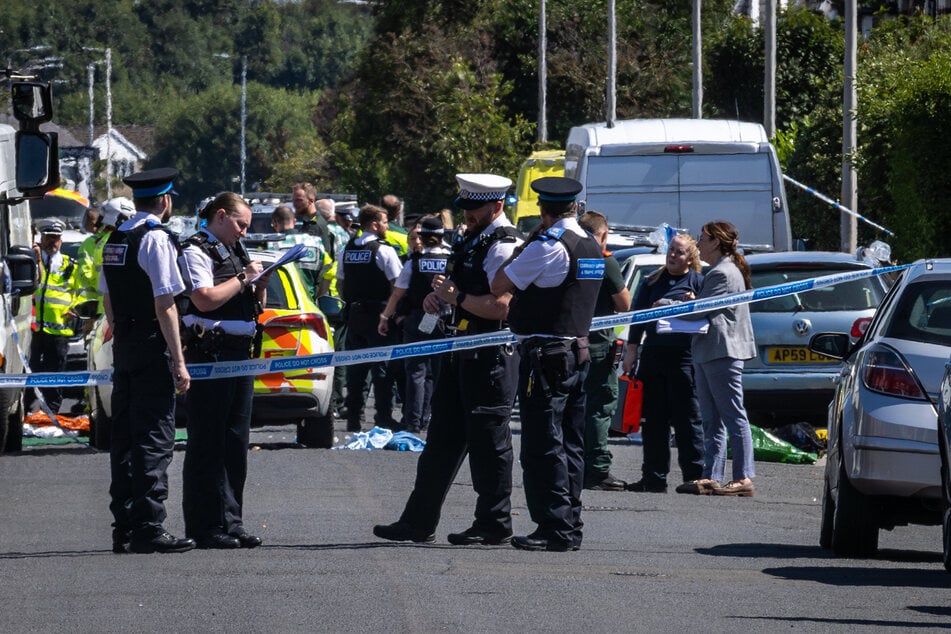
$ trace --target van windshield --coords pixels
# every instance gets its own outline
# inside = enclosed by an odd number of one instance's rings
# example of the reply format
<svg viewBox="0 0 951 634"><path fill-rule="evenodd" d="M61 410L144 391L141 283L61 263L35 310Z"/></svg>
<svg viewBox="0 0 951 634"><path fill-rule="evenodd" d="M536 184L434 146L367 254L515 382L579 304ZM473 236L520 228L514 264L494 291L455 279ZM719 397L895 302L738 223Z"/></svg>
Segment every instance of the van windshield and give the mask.
<svg viewBox="0 0 951 634"><path fill-rule="evenodd" d="M656 227L664 222L696 234L707 221L725 219L739 227L741 243L773 246L774 242L772 222L766 222L765 218L772 218L772 167L768 153L741 154L682 154L603 156L589 156L586 179L586 208L604 213L612 226Z"/></svg>

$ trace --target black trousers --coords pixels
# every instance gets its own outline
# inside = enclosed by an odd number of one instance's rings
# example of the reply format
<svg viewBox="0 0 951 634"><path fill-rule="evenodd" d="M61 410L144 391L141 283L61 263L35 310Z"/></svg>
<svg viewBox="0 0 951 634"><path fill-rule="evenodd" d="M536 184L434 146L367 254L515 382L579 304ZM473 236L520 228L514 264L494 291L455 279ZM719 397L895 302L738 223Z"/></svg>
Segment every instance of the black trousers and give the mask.
<svg viewBox="0 0 951 634"><path fill-rule="evenodd" d="M117 332L114 341L114 364L112 406L111 468L110 505L116 530L131 531L139 538L148 539L161 532L166 518L165 500L168 496L167 469L173 457L175 426L175 388L161 334L125 343L120 341L121 334Z"/></svg>
<svg viewBox="0 0 951 634"><path fill-rule="evenodd" d="M32 371L37 372L62 372L66 370L69 340L68 336L51 334L41 331L34 331L31 338L29 363ZM58 413L63 399L61 387L45 387L40 389L47 404L54 414Z"/></svg>
<svg viewBox="0 0 951 634"><path fill-rule="evenodd" d="M643 407L644 421L642 428L643 452L642 476L646 481L658 484L666 483L671 461L670 436L673 427L678 461L684 481L697 480L703 475L703 435L699 406L694 384L694 371L689 347L642 347L636 376L644 385Z"/></svg>
<svg viewBox="0 0 951 634"><path fill-rule="evenodd" d="M539 526L534 536L570 546L580 546L582 538L581 499L584 472L585 380L590 364L589 359L579 364L577 351L569 350L558 363L563 364L558 376L548 375L545 380L548 390L544 390L537 366L533 363L531 349L522 347L519 374L519 397L522 429L521 460L525 493L531 519Z"/></svg>
<svg viewBox="0 0 951 634"><path fill-rule="evenodd" d="M391 428L393 424L394 377L388 370L388 362L377 362L346 366L346 399L348 427L357 427L363 422L366 399L366 385L368 373L372 381L375 404L374 425ZM372 328L351 323L347 327L346 350L357 350L395 344L395 337L384 337L378 334L375 323Z"/></svg>
<svg viewBox="0 0 951 634"><path fill-rule="evenodd" d="M214 533L239 533L243 526L243 493L247 475L248 448L254 376L207 380L193 381L186 396L188 441L186 447L183 475L183 507L186 536L200 539ZM216 359L189 350L185 359L190 363L203 363L216 361L237 361L250 359L247 347L241 349L223 349Z"/></svg>
<svg viewBox="0 0 951 634"><path fill-rule="evenodd" d="M509 424L516 391L518 355L509 347L496 347L451 354L443 357L432 408L432 415L426 445L418 461L415 485L400 519L421 531L432 533L438 524L444 500L467 453L473 486L477 496L473 527L488 533L511 535L511 501L513 453Z"/></svg>

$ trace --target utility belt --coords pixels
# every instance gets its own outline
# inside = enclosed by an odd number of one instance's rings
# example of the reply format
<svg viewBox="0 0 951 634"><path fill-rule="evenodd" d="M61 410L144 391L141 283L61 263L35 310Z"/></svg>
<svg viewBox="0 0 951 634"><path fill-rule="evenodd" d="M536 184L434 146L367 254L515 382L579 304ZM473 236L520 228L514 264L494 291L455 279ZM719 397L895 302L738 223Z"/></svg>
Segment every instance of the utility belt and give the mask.
<svg viewBox="0 0 951 634"><path fill-rule="evenodd" d="M528 360L530 367L527 390L530 397L537 388L546 398L551 396L551 386L563 383L576 368L590 360L588 336L569 339L562 339L546 337L529 337L520 342L519 349L522 358ZM573 356L574 364L570 363L569 355Z"/></svg>
<svg viewBox="0 0 951 634"><path fill-rule="evenodd" d="M194 351L217 360L223 352L228 351L247 353L250 358L256 358L261 352L263 329L258 325L253 336L227 334L219 328L206 328L199 323L195 323L191 326L183 327L183 340L182 345L184 351Z"/></svg>

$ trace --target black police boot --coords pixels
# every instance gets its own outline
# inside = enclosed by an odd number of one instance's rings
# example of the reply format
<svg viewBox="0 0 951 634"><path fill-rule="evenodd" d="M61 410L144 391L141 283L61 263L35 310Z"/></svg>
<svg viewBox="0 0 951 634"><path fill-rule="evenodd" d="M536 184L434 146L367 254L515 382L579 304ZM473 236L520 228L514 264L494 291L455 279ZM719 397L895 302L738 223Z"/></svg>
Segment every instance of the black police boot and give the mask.
<svg viewBox="0 0 951 634"><path fill-rule="evenodd" d="M130 551L136 553L172 553L185 552L193 549L197 546L195 540L188 538L178 538L165 531L151 537L145 538L137 536L133 536L130 542Z"/></svg>

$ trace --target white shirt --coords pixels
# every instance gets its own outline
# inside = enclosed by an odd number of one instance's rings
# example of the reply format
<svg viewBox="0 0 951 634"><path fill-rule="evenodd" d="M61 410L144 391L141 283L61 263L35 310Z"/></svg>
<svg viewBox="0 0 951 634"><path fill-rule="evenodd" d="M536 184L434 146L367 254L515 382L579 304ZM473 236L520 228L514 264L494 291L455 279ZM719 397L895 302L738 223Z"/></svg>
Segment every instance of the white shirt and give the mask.
<svg viewBox="0 0 951 634"><path fill-rule="evenodd" d="M483 268L486 273L488 281L491 283L501 266L510 258L515 248L522 243L522 239L518 239L514 242L506 242L498 241L493 244L488 251L485 260L483 264ZM482 231L480 235L487 235L493 233L497 227L510 226L514 226L503 213L491 222L488 227Z"/></svg>
<svg viewBox="0 0 951 634"><path fill-rule="evenodd" d="M412 273L413 265L412 259L408 259L394 284L394 288L409 289ZM443 254L448 255L451 251L442 245L430 248L423 248L422 255L435 254Z"/></svg>
<svg viewBox="0 0 951 634"><path fill-rule="evenodd" d="M154 297L168 294L177 295L186 289L176 261L177 257L176 248L169 237L164 231L154 230L146 233L140 243L137 262L146 273L151 281ZM122 231L129 231L150 220L161 225L159 218L147 212L137 211L133 217L120 225L118 229ZM98 286L100 293L109 293L105 275L100 271Z"/></svg>
<svg viewBox="0 0 951 634"><path fill-rule="evenodd" d="M400 260L395 249L391 246L381 242L380 247L376 252L375 263L378 268L384 272L387 280L392 281L398 278L401 272L403 265ZM342 249L337 255L337 280L343 280L345 275L344 270L344 253L347 249ZM377 236L369 232L365 232L355 239L355 245L362 246L374 240L378 240Z"/></svg>
<svg viewBox="0 0 951 634"><path fill-rule="evenodd" d="M210 257L195 245L187 245L179 258L179 264L188 293L195 289L204 288L210 288L215 286L213 272L214 264ZM215 244L220 241L204 228L201 232L207 234L209 244Z"/></svg>
<svg viewBox="0 0 951 634"><path fill-rule="evenodd" d="M565 246L559 239L532 240L521 254L505 268L505 272L514 285L521 290L525 290L529 285L533 284L541 288L551 288L560 285L564 280L570 268L570 257ZM589 235L580 226L575 218L564 218L557 221L551 228L560 228L583 237Z"/></svg>

